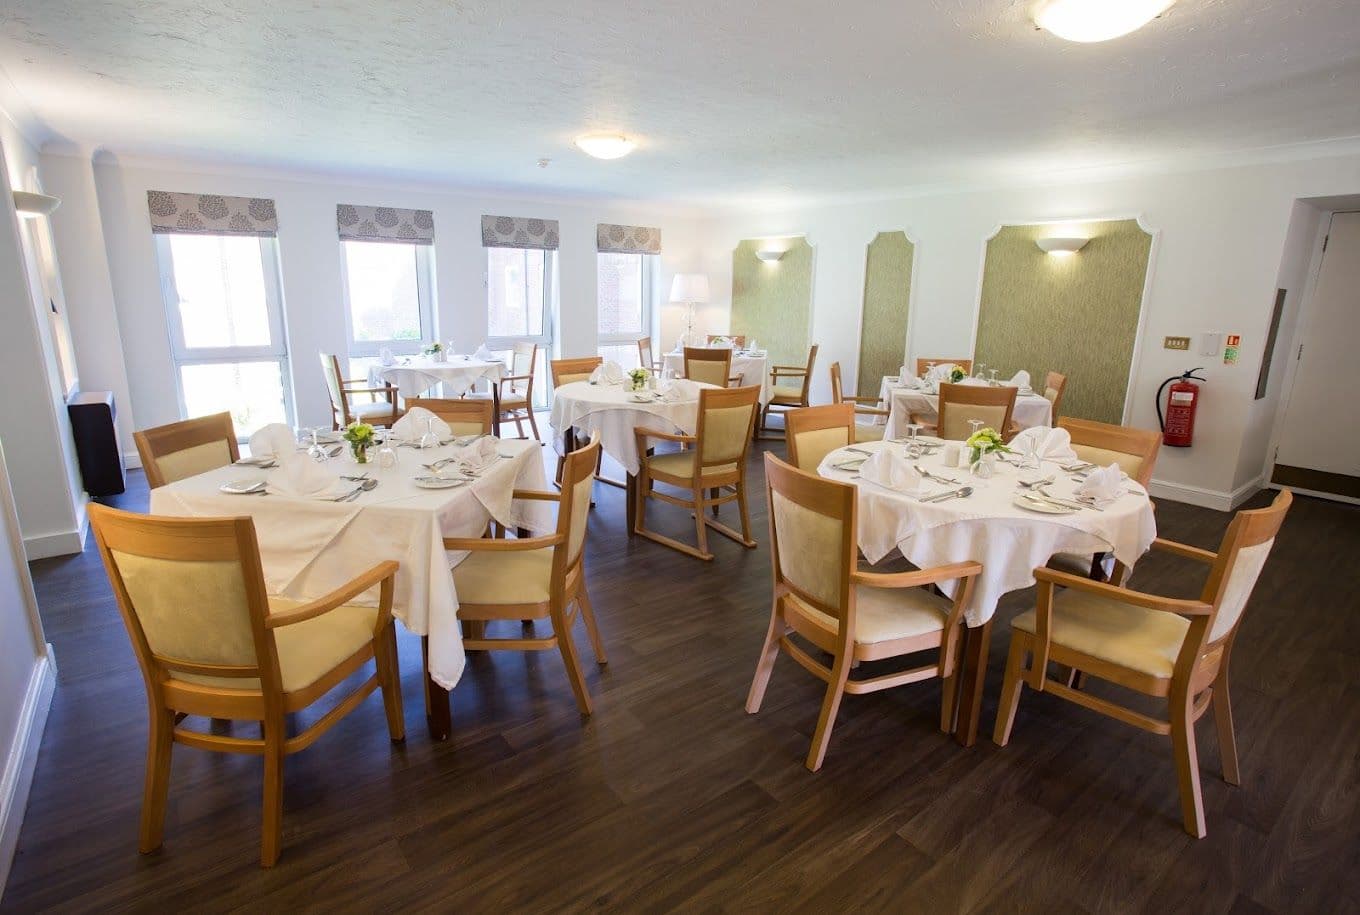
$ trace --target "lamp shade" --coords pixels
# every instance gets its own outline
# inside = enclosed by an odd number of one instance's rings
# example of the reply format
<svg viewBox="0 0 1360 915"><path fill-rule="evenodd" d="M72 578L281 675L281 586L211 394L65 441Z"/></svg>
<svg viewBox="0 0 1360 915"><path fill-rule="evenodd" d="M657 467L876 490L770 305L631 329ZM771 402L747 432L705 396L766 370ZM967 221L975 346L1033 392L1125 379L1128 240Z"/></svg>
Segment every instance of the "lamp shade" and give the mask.
<svg viewBox="0 0 1360 915"><path fill-rule="evenodd" d="M676 274L673 279L669 302L676 303L686 303L703 304L708 302L710 296L708 279L705 274Z"/></svg>
<svg viewBox="0 0 1360 915"><path fill-rule="evenodd" d="M1076 236L1061 236L1059 237L1049 237L1036 239L1036 243L1039 248L1046 253L1054 255L1069 255L1074 254L1087 244L1088 238Z"/></svg>
<svg viewBox="0 0 1360 915"><path fill-rule="evenodd" d="M50 215L61 203L60 198L50 195L34 192L18 190L12 192L16 209L19 213L28 216Z"/></svg>

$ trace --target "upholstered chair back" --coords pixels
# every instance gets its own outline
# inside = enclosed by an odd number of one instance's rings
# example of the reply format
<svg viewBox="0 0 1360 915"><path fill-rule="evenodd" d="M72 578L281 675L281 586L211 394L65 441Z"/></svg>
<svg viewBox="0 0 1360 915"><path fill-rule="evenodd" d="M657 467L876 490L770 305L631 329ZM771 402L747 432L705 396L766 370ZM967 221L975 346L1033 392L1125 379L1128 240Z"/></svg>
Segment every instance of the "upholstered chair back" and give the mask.
<svg viewBox="0 0 1360 915"><path fill-rule="evenodd" d="M239 448L231 415L225 412L134 432L134 438L149 486L155 488L235 462L239 457Z"/></svg>
<svg viewBox="0 0 1360 915"><path fill-rule="evenodd" d="M813 474L827 454L836 449L848 446L854 442L854 404L837 402L827 405L797 409L787 412L785 419L789 462L799 469Z"/></svg>

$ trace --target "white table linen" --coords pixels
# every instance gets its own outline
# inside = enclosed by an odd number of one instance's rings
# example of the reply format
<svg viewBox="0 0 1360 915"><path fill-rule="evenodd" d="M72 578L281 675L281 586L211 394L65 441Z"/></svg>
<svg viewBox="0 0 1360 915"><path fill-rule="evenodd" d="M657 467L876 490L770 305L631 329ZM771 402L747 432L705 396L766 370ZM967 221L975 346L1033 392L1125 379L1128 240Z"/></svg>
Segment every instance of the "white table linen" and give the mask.
<svg viewBox="0 0 1360 915"><path fill-rule="evenodd" d="M594 384L580 380L555 389L550 417L556 447L561 451L563 434L568 428L580 430L582 439L599 432L602 449L631 475L636 475L640 467L634 432L637 427L649 427L672 433L693 434L697 431L698 398L671 402L658 400L641 403L633 402L622 385ZM700 388L715 386L694 382Z"/></svg>
<svg viewBox="0 0 1360 915"><path fill-rule="evenodd" d="M461 397L483 378L496 384L506 373L505 365L498 361L487 361L464 355L453 355L445 362L436 362L426 357L413 358L408 362L389 366L371 365L368 370L369 387L379 387L389 383L395 386L403 399L418 396L439 384L445 384L445 393L453 397Z"/></svg>
<svg viewBox="0 0 1360 915"><path fill-rule="evenodd" d="M730 374L734 376L738 375L742 376L742 386L760 385L760 403L767 403L769 398L768 356L738 354L734 350L731 363ZM683 353L670 352L664 355L663 368L671 370L675 377L684 377L684 364Z"/></svg>
<svg viewBox="0 0 1360 915"><path fill-rule="evenodd" d="M911 413L933 417L938 415L938 395L901 385L897 379L890 376L884 378L880 391L880 400L888 405L889 413L885 437L891 439L905 437ZM1021 429L1052 425L1052 404L1040 394L1017 394L1012 417L1013 422Z"/></svg>
<svg viewBox="0 0 1360 915"><path fill-rule="evenodd" d="M429 636L430 674L443 688L452 689L463 671L464 659L451 567L468 554L445 552L443 537L478 537L492 517L506 526L550 533L556 516L550 504L535 501L513 502L512 489L548 490L539 443L505 439L497 447L507 456L469 485L443 490L420 489L411 478L429 473L420 465L456 453L453 446L425 450L399 447L399 467L382 471L373 460L362 466L337 457L329 463L341 472L379 480L379 485L351 502L338 503L273 495L231 495L218 491L223 482L246 479L267 480L274 471L237 465L220 468L151 491L152 514L212 517L250 515L254 520L268 593L302 601L322 597L380 561L395 560L401 565L395 579L393 614L412 632ZM376 587L352 602L363 605L377 605Z"/></svg>
<svg viewBox="0 0 1360 915"><path fill-rule="evenodd" d="M991 479L976 478L967 469L943 468L940 454L914 461L926 469L975 488L972 496L933 503L861 479L856 472L835 469L834 465L862 455L841 448L830 453L818 468L820 476L857 485L858 494L858 545L870 562L879 562L895 548L920 568L972 560L984 566L964 615L969 626L978 626L990 620L1002 595L1035 584L1033 569L1043 566L1057 553L1090 554L1107 551L1130 569L1156 537L1155 517L1145 490L1132 480L1124 481L1128 492L1100 511L1088 508L1069 514L1041 514L1016 507L1018 468L1012 463L1000 463ZM1056 478L1050 490L1057 498L1072 499L1079 484L1054 464L1044 463L1041 471ZM904 448L896 443L859 443L858 449ZM929 480L929 492L938 493L955 487ZM955 583L940 586L952 595Z"/></svg>

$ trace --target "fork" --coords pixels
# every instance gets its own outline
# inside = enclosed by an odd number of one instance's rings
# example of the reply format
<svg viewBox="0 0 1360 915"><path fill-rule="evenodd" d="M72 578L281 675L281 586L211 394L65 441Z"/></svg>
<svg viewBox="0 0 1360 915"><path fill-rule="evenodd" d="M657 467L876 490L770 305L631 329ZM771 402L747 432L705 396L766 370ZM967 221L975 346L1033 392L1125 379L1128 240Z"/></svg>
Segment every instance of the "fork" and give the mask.
<svg viewBox="0 0 1360 915"><path fill-rule="evenodd" d="M947 483L955 485L959 485L961 482L955 479L934 474L926 470L918 464L914 464L914 469L926 479L935 480L939 482Z"/></svg>

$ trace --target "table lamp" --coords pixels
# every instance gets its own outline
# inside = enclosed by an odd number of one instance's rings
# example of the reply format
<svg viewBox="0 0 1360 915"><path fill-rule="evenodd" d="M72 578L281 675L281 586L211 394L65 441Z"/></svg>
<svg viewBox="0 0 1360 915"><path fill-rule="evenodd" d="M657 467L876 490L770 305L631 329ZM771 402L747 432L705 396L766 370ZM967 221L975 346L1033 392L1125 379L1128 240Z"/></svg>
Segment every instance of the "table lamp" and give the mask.
<svg viewBox="0 0 1360 915"><path fill-rule="evenodd" d="M693 338L693 321L695 306L708 303L710 294L708 279L706 274L676 274L673 279L669 302L686 306L686 330L683 345L695 345Z"/></svg>

